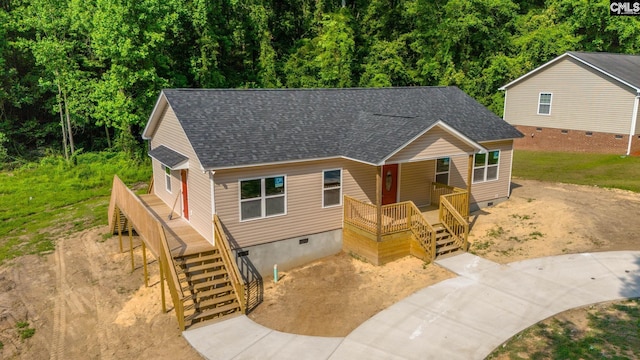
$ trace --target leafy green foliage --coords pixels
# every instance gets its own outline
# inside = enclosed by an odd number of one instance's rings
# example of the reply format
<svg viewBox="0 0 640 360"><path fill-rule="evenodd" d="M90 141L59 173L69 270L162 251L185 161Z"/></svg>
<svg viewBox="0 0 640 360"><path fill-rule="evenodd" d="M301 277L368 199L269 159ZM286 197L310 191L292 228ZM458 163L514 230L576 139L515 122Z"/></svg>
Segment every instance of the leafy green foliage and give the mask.
<svg viewBox="0 0 640 360"><path fill-rule="evenodd" d="M61 152L65 121L69 124L77 148L93 151L115 146L134 155L141 147L140 134L162 87L262 88L295 87L361 87L456 85L498 114L502 114L504 97L499 87L569 50L640 53L640 18L608 16L608 0L452 0L346 1L343 8L340 1L310 0L185 1L173 0L6 0L0 8L0 132L6 136L6 161Z"/></svg>
<svg viewBox="0 0 640 360"><path fill-rule="evenodd" d="M76 164L70 163L59 157L45 157L38 163L30 163L14 171L0 172L0 261L29 253L40 253L53 250L57 237L72 232L96 225L105 223L110 191L114 174L118 174L126 183L147 182L150 178L150 167L148 163L140 163L128 159L123 153L81 153L74 158Z"/></svg>
<svg viewBox="0 0 640 360"><path fill-rule="evenodd" d="M514 152L513 176L544 181L571 183L585 185L590 185L609 188L617 188L636 192L640 192L640 158L614 155L544 152L538 152L518 150Z"/></svg>
<svg viewBox="0 0 640 360"><path fill-rule="evenodd" d="M30 338L35 334L35 329L29 327L29 323L25 321L21 321L16 323L16 327L18 331L19 337L23 340Z"/></svg>

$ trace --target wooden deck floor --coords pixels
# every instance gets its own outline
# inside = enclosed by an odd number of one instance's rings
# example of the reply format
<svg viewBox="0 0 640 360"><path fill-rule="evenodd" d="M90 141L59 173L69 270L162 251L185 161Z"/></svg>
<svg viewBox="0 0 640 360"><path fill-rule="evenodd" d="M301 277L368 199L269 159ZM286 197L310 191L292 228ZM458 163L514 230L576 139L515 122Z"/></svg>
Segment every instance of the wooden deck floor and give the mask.
<svg viewBox="0 0 640 360"><path fill-rule="evenodd" d="M439 218L439 210L438 206L434 205L426 205L428 206L423 206L419 208L425 218L428 222L428 223L433 225L434 224L440 223Z"/></svg>
<svg viewBox="0 0 640 360"><path fill-rule="evenodd" d="M144 194L139 196L142 201L165 227L168 244L173 257L189 255L216 249L183 218L175 212L171 220L168 218L172 210L163 201L154 194Z"/></svg>

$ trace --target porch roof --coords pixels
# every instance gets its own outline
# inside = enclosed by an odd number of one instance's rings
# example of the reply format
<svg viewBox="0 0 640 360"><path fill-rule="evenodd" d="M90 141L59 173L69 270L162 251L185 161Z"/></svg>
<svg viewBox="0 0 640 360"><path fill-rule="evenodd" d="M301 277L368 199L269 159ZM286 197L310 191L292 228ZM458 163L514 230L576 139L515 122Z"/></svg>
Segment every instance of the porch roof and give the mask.
<svg viewBox="0 0 640 360"><path fill-rule="evenodd" d="M344 157L371 164L378 165L436 124L444 124L472 142L479 142L517 138L522 136L517 130L456 87L407 87L403 88L349 89L204 89L172 89L163 91L144 131L145 139L151 138L165 107L170 105L194 150L203 169L208 170L339 157Z"/></svg>
<svg viewBox="0 0 640 360"><path fill-rule="evenodd" d="M175 151L170 149L163 145L160 145L154 149L150 150L148 154L153 158L157 160L164 165L169 168L173 170L184 169L188 168L188 157L185 156Z"/></svg>

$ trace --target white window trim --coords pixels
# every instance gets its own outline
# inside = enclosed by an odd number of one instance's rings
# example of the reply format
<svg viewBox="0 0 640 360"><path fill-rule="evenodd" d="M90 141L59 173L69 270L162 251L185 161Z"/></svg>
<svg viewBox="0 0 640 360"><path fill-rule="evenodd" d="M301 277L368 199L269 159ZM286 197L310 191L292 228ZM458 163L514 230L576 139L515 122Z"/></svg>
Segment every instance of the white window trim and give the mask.
<svg viewBox="0 0 640 360"><path fill-rule="evenodd" d="M498 181L499 179L501 155L501 149L493 149L489 150L484 154L488 155L485 157L484 172L483 180L477 181L475 179L475 170L481 168L475 166L475 156L478 154L474 154L473 163L473 167L472 184L484 183L489 182ZM498 163L494 165L488 165L489 153L498 151ZM496 179L487 180L487 169L490 167L497 167L496 174Z"/></svg>
<svg viewBox="0 0 640 360"><path fill-rule="evenodd" d="M238 204L239 218L240 222L245 222L282 216L287 215L288 210L287 205L287 201L288 183L286 175L271 175L267 176L238 179ZM248 219L242 219L242 202L257 200L259 198L242 199L242 192L241 183L244 181L249 181L251 180L261 180L261 215L262 216ZM278 177L284 177L284 185L285 189L284 194L266 196L265 181L266 178L275 178ZM279 197L284 197L284 213L266 216L266 199L276 198Z"/></svg>
<svg viewBox="0 0 640 360"><path fill-rule="evenodd" d="M437 179L437 175L443 174L446 172L439 172L437 171L438 161L440 159L448 158L449 160L449 168L446 173L448 175L447 178L447 184L445 185L449 185L450 179L451 161L451 157L440 157L442 158L437 158L435 161L434 181L435 183Z"/></svg>
<svg viewBox="0 0 640 360"><path fill-rule="evenodd" d="M322 171L321 188L322 202L322 208L330 208L340 206L342 206L343 190L342 192L343 186L343 169L341 168L335 168L331 169L327 169ZM325 189L324 184L324 177L326 172L332 171L336 171L337 170L341 171L340 172L340 182L339 186L331 188ZM338 204L329 205L325 205L324 200L325 202L325 191L328 190L333 190L337 188L340 190L339 200Z"/></svg>
<svg viewBox="0 0 640 360"><path fill-rule="evenodd" d="M553 93L551 92L540 92L538 98L537 115L550 116L551 114L553 98ZM549 112L547 113L541 113L540 110L541 101L541 97L543 94L546 95L550 95L549 108ZM548 104L543 104L546 105Z"/></svg>
<svg viewBox="0 0 640 360"><path fill-rule="evenodd" d="M164 165L162 165L163 173L163 175L165 179L165 188L168 193L172 194L172 183L171 178L172 180L172 173L171 175L172 170L168 167ZM168 174L167 172L168 169Z"/></svg>

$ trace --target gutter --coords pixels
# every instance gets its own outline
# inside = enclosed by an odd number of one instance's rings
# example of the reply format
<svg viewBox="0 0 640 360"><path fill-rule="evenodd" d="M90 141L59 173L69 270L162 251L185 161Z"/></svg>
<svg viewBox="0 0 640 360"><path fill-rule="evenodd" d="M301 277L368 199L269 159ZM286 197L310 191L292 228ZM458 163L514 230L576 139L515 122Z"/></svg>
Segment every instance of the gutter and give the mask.
<svg viewBox="0 0 640 360"><path fill-rule="evenodd" d="M638 91L635 98L634 102L634 106L633 108L631 124L629 136L628 146L626 154L628 157L631 153L631 150L633 138L635 134L636 124L637 126L638 111L640 100L640 91Z"/></svg>

